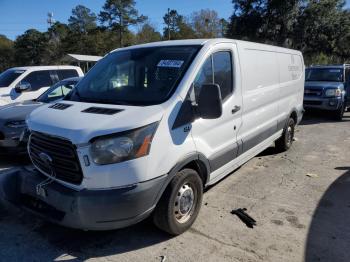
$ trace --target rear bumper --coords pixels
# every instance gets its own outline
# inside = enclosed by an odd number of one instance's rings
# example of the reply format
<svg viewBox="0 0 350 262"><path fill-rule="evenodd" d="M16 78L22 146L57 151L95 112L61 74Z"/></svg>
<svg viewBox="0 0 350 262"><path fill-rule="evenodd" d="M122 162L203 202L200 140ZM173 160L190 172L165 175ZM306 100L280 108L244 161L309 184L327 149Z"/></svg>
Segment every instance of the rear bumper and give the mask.
<svg viewBox="0 0 350 262"><path fill-rule="evenodd" d="M35 171L19 170L5 174L0 181L0 194L3 199L11 203L24 208L49 221L68 227L86 230L107 230L125 227L136 223L144 219L151 213L155 206L166 180L167 176L162 176L152 180L123 188L103 190L87 190L77 191L68 188L56 182L53 182L44 187L44 190L37 194L37 185L47 178Z"/></svg>
<svg viewBox="0 0 350 262"><path fill-rule="evenodd" d="M343 100L340 96L339 98L317 98L319 99L313 98L315 99L308 98L304 98L304 108L307 109L313 109L326 110L331 111L339 109L343 102Z"/></svg>

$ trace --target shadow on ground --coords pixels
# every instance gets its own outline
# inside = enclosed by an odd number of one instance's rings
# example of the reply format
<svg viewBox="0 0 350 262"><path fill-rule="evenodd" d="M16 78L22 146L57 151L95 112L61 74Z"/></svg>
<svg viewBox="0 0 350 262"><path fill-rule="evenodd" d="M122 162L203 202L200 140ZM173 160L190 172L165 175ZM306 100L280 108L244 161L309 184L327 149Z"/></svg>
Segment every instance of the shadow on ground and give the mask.
<svg viewBox="0 0 350 262"><path fill-rule="evenodd" d="M335 123L339 122L338 120L334 120L333 115L332 117L331 112L327 111L309 110L304 113L303 119L300 124L301 125L311 125L321 123ZM342 121L347 122L349 122L350 120L350 115L349 113L345 113Z"/></svg>
<svg viewBox="0 0 350 262"><path fill-rule="evenodd" d="M5 240L16 239L16 244L25 247L29 252L37 247L38 243L42 243L43 251L40 257L35 259L46 261L54 261L63 256L65 257L64 261L84 261L91 258L97 258L116 255L137 250L157 244L170 239L171 237L156 228L149 219L146 220L134 226L118 230L110 231L102 231L98 232L69 229L40 220L28 213L19 211L15 218L13 212L8 212L6 207L0 201L0 212L4 215L0 215L0 221L6 228L7 235L1 239ZM15 227L13 231L11 228L17 226L7 220L15 220L14 223L19 223L26 228L24 231L30 231L31 239L35 239L35 243L25 241L23 238L19 239ZM9 261L13 258L14 254L6 254L6 252L1 255L1 261ZM31 261L30 256L26 251L21 258L17 255L20 261Z"/></svg>
<svg viewBox="0 0 350 262"><path fill-rule="evenodd" d="M333 183L327 190L322 197L313 215L307 238L305 253L305 261L308 262L321 261L344 262L349 261L350 233L350 166L346 167L339 167L334 169L346 171L345 173L335 181Z"/></svg>
<svg viewBox="0 0 350 262"><path fill-rule="evenodd" d="M53 261L62 256L69 255L75 257L71 259L65 257L65 261L82 261L91 258L95 258L121 254L126 252L138 250L170 239L172 237L157 229L153 224L150 218L138 224L127 228L111 231L84 231L65 228L42 220L31 214L13 207L0 199L0 247L6 247L8 243L12 243L10 248L14 248L14 240L17 245L25 247L28 250L34 250L40 242L44 247L43 253L44 261ZM0 158L0 167L5 168L2 172L0 169L0 183L1 181L1 175L9 171L6 167L20 166L29 163L28 158L14 158L9 156ZM6 253L6 250L0 250L0 261L12 261L14 253ZM18 237L18 231L21 227L23 232L29 233L29 239L36 239L36 244ZM19 257L23 254L16 254L20 261L30 260L30 255L25 252L25 257ZM1 230L5 230L6 235L2 235Z"/></svg>

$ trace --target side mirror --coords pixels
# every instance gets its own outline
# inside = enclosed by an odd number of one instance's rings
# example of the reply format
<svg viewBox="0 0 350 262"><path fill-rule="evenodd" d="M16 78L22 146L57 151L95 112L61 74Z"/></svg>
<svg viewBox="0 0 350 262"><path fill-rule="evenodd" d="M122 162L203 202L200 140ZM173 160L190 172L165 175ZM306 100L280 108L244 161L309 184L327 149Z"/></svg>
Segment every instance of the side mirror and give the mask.
<svg viewBox="0 0 350 262"><path fill-rule="evenodd" d="M29 90L31 88L31 84L27 82L21 81L15 88L16 92L21 93L21 92Z"/></svg>
<svg viewBox="0 0 350 262"><path fill-rule="evenodd" d="M204 84L201 88L198 99L198 111L201 118L206 119L216 119L222 116L222 102L221 93L219 85L215 84Z"/></svg>

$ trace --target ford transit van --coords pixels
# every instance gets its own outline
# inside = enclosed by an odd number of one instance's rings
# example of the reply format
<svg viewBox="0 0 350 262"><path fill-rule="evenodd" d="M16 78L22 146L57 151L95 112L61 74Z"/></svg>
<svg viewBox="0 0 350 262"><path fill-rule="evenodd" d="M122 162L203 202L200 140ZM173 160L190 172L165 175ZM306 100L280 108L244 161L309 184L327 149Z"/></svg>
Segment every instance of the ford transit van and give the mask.
<svg viewBox="0 0 350 262"><path fill-rule="evenodd" d="M35 99L48 89L52 85L61 80L72 77L79 77L84 75L80 67L72 66L30 66L28 67L18 67L9 69L0 74L0 107L12 103Z"/></svg>
<svg viewBox="0 0 350 262"><path fill-rule="evenodd" d="M274 143L279 150L288 150L292 145L295 127L302 118L304 86L304 64L301 52L261 44L226 39L188 40L159 42L123 48L112 52L99 61L78 84L68 97L55 104L45 105L33 111L27 121L31 133L28 148L35 169L18 171L7 174L2 185L3 197L51 221L65 226L87 230L105 230L123 227L136 223L151 215L159 228L173 235L181 234L193 224L200 210L204 188L215 183Z"/></svg>

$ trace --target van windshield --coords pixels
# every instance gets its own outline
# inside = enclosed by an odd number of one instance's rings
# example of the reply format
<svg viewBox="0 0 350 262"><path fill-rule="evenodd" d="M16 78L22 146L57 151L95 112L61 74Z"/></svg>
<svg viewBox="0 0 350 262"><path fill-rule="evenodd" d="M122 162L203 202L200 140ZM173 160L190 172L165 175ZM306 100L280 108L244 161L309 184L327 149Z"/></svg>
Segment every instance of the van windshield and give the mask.
<svg viewBox="0 0 350 262"><path fill-rule="evenodd" d="M21 75L25 72L25 70L21 70L9 69L0 74L0 88L3 87L7 87L11 85L13 81L14 81Z"/></svg>
<svg viewBox="0 0 350 262"><path fill-rule="evenodd" d="M159 104L167 100L176 88L196 54L199 50L201 46L167 46L165 47L157 47L141 48L117 51L110 54L98 62L79 83L73 92L64 99L75 101L109 104L130 105L139 105L143 106L150 105Z"/></svg>
<svg viewBox="0 0 350 262"><path fill-rule="evenodd" d="M306 69L306 81L317 81L336 82L343 82L343 69L339 68L308 68L310 69Z"/></svg>

